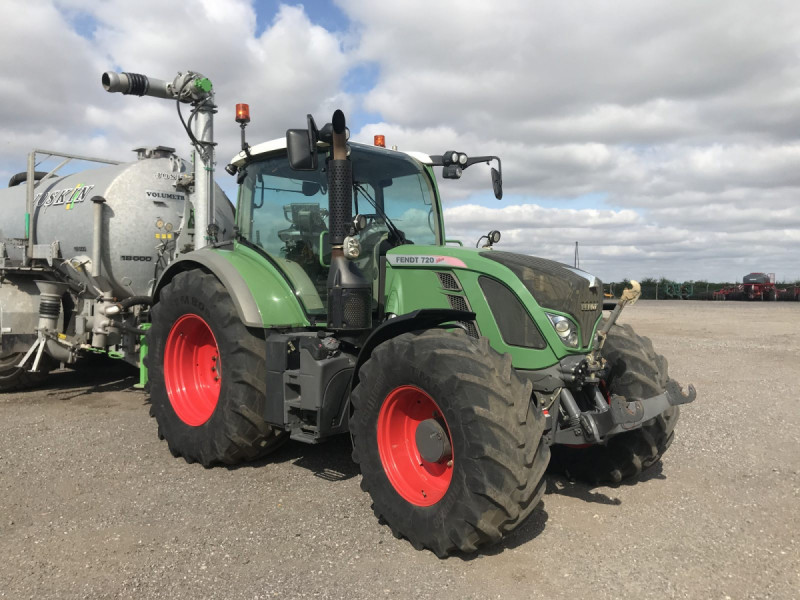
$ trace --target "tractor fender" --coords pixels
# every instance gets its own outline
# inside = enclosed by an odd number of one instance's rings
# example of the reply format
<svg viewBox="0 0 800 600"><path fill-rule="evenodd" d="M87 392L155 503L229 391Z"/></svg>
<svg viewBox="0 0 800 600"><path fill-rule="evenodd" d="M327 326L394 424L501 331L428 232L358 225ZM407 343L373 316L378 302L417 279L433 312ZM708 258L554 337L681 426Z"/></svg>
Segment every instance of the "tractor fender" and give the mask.
<svg viewBox="0 0 800 600"><path fill-rule="evenodd" d="M386 320L372 332L360 350L352 375L350 389L354 389L359 381L359 371L361 367L369 358L372 352L379 344L404 333L437 327L445 323L456 321L473 321L477 315L472 312L449 309L420 309L415 311Z"/></svg>
<svg viewBox="0 0 800 600"><path fill-rule="evenodd" d="M230 295L240 320L247 326L260 328L274 326L293 327L310 325L295 295L283 276L269 263L244 259L230 260L226 254L234 255L231 251L226 253L210 248L205 248L185 255L172 262L159 279L153 295L154 302L157 302L161 289L173 279L178 273L194 269L198 269L212 274L218 278ZM256 285L262 297L258 298L253 292L252 285ZM246 267L249 282L241 272Z"/></svg>

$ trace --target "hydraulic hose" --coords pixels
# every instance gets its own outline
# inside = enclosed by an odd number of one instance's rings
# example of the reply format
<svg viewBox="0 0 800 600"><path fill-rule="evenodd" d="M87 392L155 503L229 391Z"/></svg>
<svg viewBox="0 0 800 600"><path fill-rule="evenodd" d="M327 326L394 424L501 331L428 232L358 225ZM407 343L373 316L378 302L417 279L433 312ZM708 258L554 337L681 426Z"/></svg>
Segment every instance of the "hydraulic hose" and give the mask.
<svg viewBox="0 0 800 600"><path fill-rule="evenodd" d="M15 174L11 177L8 184L8 187L13 187L27 181L28 173L26 171ZM38 181L44 179L48 173L44 171L34 171L34 181Z"/></svg>
<svg viewBox="0 0 800 600"><path fill-rule="evenodd" d="M131 296L119 302L120 307L124 310L126 310L133 306L139 305L143 305L150 306L153 304L153 298L150 296L139 295L141 296Z"/></svg>

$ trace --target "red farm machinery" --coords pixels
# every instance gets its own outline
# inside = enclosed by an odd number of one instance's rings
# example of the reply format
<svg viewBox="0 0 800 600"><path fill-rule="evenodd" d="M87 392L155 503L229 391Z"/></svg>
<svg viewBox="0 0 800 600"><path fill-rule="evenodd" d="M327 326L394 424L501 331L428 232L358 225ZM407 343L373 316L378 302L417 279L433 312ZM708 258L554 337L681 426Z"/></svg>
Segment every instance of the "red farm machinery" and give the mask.
<svg viewBox="0 0 800 600"><path fill-rule="evenodd" d="M782 288L777 287L775 273L754 272L744 276L741 284L730 286L713 292L713 300L759 300L763 301L788 300L800 301L800 286L796 285Z"/></svg>

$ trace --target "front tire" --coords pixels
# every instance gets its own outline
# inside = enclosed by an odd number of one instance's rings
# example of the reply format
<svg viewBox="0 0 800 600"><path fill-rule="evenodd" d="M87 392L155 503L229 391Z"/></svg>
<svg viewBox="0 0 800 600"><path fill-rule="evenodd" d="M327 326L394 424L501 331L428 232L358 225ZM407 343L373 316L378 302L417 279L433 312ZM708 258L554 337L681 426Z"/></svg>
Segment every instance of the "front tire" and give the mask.
<svg viewBox="0 0 800 600"><path fill-rule="evenodd" d="M614 436L604 445L576 448L559 445L553 447L552 470L593 484L608 483L617 484L625 480L634 478L657 463L673 441L675 428L680 412L678 406L672 406L657 417L646 422L641 428ZM603 354L610 366L610 372L607 382L608 392L632 399L645 399L664 393L668 379L667 359L655 352L651 340L636 334L630 325L613 325L603 348Z"/></svg>
<svg viewBox="0 0 800 600"><path fill-rule="evenodd" d="M146 359L150 375L151 413L158 422L159 436L166 440L173 455L184 457L187 462L198 462L207 467L219 463L230 465L260 457L277 448L285 439L285 434L269 425L262 417L266 409L265 352L264 342L240 321L230 296L216 277L198 270L178 273L162 290L158 301L151 310L152 325L147 334L149 353Z"/></svg>
<svg viewBox="0 0 800 600"><path fill-rule="evenodd" d="M531 400L531 387L515 375L509 355L500 355L490 348L485 337L478 342L463 334L439 329L403 334L378 346L359 372L359 382L351 396L353 412L349 423L354 445L353 457L362 469L362 488L371 495L376 516L387 523L396 537L406 537L416 549L428 548L441 558L456 551L473 552L480 546L495 542L523 522L539 502L544 491L543 475L549 460L549 448L542 440L544 416Z"/></svg>

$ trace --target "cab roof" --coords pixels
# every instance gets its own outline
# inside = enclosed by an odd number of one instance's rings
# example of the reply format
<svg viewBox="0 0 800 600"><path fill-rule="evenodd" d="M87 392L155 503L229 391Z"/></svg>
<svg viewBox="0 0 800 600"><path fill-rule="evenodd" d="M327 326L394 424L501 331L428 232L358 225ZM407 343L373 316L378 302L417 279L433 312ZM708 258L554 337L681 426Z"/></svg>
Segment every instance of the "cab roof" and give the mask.
<svg viewBox="0 0 800 600"><path fill-rule="evenodd" d="M260 143L250 148L250 156L253 157L275 153L286 150L286 137ZM419 162L425 165L433 165L430 155L424 153L411 151L407 152L400 151L354 142L347 142L360 147L374 149L387 152L395 152L406 155ZM230 162L238 167L244 164L247 159L247 156L244 151L240 151ZM327 148L329 144L318 142L318 148Z"/></svg>

